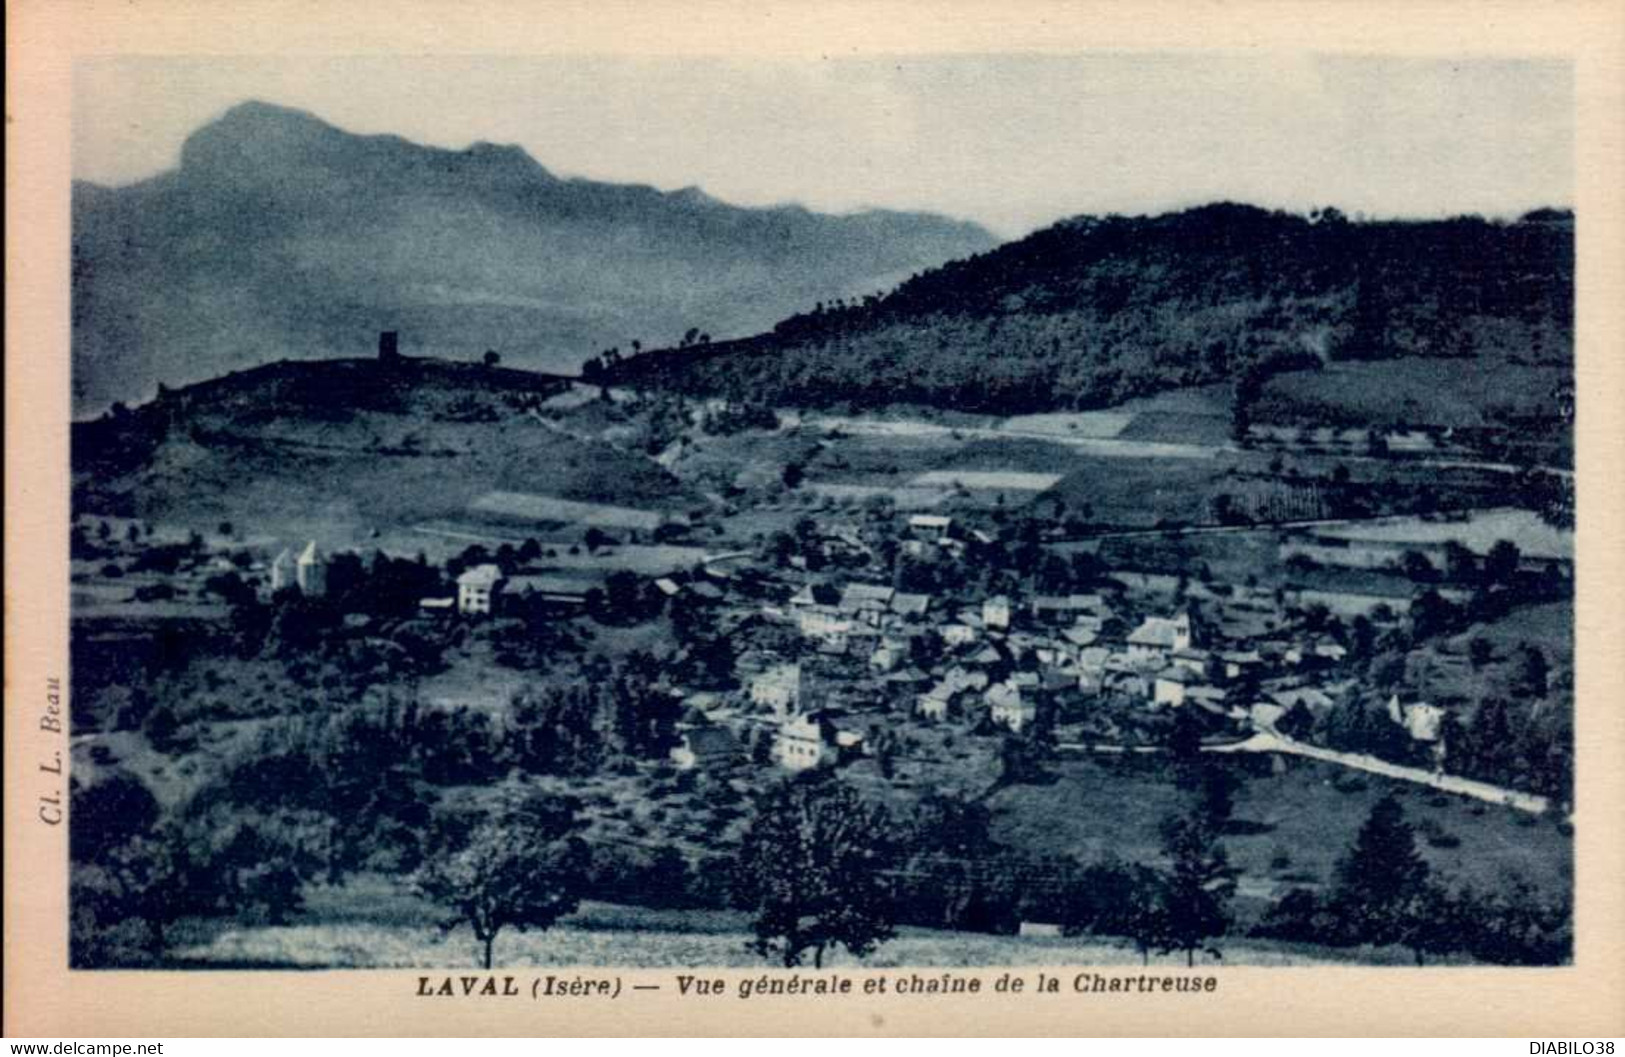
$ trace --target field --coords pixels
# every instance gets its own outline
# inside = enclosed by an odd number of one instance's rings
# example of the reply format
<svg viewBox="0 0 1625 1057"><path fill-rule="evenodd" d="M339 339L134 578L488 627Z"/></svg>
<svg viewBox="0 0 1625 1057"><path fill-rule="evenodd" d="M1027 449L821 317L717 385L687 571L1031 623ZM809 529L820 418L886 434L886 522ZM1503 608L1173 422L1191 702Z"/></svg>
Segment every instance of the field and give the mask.
<svg viewBox="0 0 1625 1057"><path fill-rule="evenodd" d="M1057 507L1092 524L1130 528L1148 528L1165 523L1200 524L1211 520L1209 499L1220 466L1206 460L1079 460L1065 478L1038 500L1039 509L1049 510Z"/></svg>
<svg viewBox="0 0 1625 1057"><path fill-rule="evenodd" d="M360 878L343 888L316 888L308 894L307 923L284 926L236 926L196 922L179 927L173 961L187 965L278 968L454 968L476 965L476 944L464 926L446 932L420 924L437 912L380 878ZM509 929L498 937L494 953L500 966L613 966L629 968L735 967L767 969L771 965L750 949L747 917L732 911L667 911L588 901L549 932L524 934ZM862 961L841 952L825 954L824 969L1074 965L1140 966L1142 959L1130 946L1075 938L1029 938L907 928ZM1226 965L1283 966L1369 962L1371 951L1304 950L1293 945L1245 940L1222 945ZM1151 956L1150 965L1183 968L1183 955ZM1403 951L1383 951L1376 961L1403 965L1408 958Z"/></svg>
<svg viewBox="0 0 1625 1057"><path fill-rule="evenodd" d="M1525 642L1538 646L1551 654L1562 657L1572 655L1574 638L1574 609L1569 603L1549 603L1539 605L1519 607L1492 623L1475 625L1470 634L1486 639L1499 648L1505 649Z"/></svg>
<svg viewBox="0 0 1625 1057"><path fill-rule="evenodd" d="M1002 429L1022 433L1053 433L1064 436L1103 438L1118 437L1137 416L1132 412L1115 411L1061 412L1016 416L1006 419L1001 425Z"/></svg>
<svg viewBox="0 0 1625 1057"><path fill-rule="evenodd" d="M1439 829L1460 839L1459 848L1419 845L1441 878L1450 884L1470 883L1482 890L1502 884L1509 875L1522 874L1544 892L1565 891L1572 882L1572 845L1552 821L1370 775L1356 777L1342 768L1316 761L1286 760L1278 771L1264 758L1253 763L1267 773L1247 773L1235 801L1235 831L1224 839L1232 862L1245 876L1237 911L1257 913L1274 889L1325 884L1373 805L1386 792L1395 792L1414 826ZM997 792L987 803L995 812L995 833L1012 844L1047 853L1075 855L1089 862L1112 854L1127 861L1152 861L1160 857L1158 822L1187 802L1158 764L1121 757L1110 761L1069 759L1058 768L1059 780L1048 786L1017 786Z"/></svg>
<svg viewBox="0 0 1625 1057"><path fill-rule="evenodd" d="M1004 470L977 471L973 470L937 470L918 475L908 483L913 487L944 487L977 490L1023 492L1041 492L1051 488L1061 480L1062 474L1039 473Z"/></svg>
<svg viewBox="0 0 1625 1057"><path fill-rule="evenodd" d="M1253 413L1259 422L1388 427L1422 424L1443 428L1491 426L1503 417L1555 412L1555 391L1573 378L1567 368L1500 363L1480 357L1469 365L1428 358L1412 357L1370 362L1334 362L1320 370L1284 372L1269 379Z"/></svg>
<svg viewBox="0 0 1625 1057"><path fill-rule="evenodd" d="M1573 559L1573 534L1549 526L1531 511L1512 509L1476 510L1465 519L1444 521L1415 518L1396 518L1355 526L1332 527L1321 531L1321 535L1389 543L1435 544L1454 539L1479 555L1486 554L1500 539L1515 543L1522 555L1531 557Z"/></svg>
<svg viewBox="0 0 1625 1057"><path fill-rule="evenodd" d="M553 496L511 491L491 491L477 498L470 505L470 511L476 515L517 523L538 523L546 525L581 524L606 528L652 531L665 521L665 516L657 511L618 506L605 503L572 501Z"/></svg>

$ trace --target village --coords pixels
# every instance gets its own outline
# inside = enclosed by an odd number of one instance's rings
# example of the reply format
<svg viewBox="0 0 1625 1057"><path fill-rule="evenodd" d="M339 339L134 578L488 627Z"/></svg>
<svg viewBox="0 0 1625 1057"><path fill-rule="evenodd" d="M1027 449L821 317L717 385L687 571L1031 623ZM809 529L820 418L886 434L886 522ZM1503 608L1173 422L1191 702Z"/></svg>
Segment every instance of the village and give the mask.
<svg viewBox="0 0 1625 1057"><path fill-rule="evenodd" d="M735 553L656 577L612 572L619 593L656 602L689 606L738 643L724 686L689 687L663 677L663 689L680 699L684 716L668 758L679 769L731 766L755 753L786 772L837 767L883 753L899 731L945 726L1036 740L1060 751L1144 751L1164 746L1175 715L1189 712L1209 747L1240 743L1253 734L1304 738L1366 688L1360 677L1375 638L1405 621L1409 600L1222 583L1088 564L1083 579L1064 593L1037 593L1037 576L1008 569L991 592L949 582L933 592L895 588L875 551L893 552L893 564L1010 561L991 533L940 514L898 514L887 525L870 514L861 533L849 525L800 541L816 553L867 554L869 568L811 572L807 553ZM437 571L448 591L416 599L416 620L471 623L521 616L564 625L605 607L605 578L585 568L559 569L534 540L522 547L472 547ZM324 598L334 557L309 540L262 561L233 546L186 574L131 589L130 604L164 602L188 591L201 600L233 593L218 580L223 573L256 589L261 600ZM1283 560L1442 566L1461 545L1361 541L1297 533L1282 537ZM1383 704L1402 763L1439 774L1445 769L1445 706L1395 690ZM1521 573L1566 582L1564 563L1539 557L1516 560ZM618 541L594 529L593 553L613 570ZM1506 800L1544 806L1544 799L1508 791ZM1437 597L1463 603L1468 592L1446 587ZM1341 602L1348 625L1327 610L1326 601ZM890 536L890 546L870 547L875 535Z"/></svg>

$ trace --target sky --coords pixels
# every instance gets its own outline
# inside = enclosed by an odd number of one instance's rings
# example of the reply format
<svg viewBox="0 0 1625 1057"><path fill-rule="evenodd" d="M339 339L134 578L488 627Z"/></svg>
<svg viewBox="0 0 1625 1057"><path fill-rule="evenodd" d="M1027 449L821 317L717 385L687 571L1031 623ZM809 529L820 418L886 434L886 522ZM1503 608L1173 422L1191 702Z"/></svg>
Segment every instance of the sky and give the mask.
<svg viewBox="0 0 1625 1057"><path fill-rule="evenodd" d="M116 58L81 60L74 70L73 165L75 177L117 186L173 168L186 135L239 101L254 99L301 108L354 133L395 133L418 142L458 149L476 141L518 144L556 174L676 189L694 185L725 201L754 207L792 202L834 213L873 207L932 211L979 222L1003 237L1018 236L1062 217L1085 213L1151 213L1222 199L1301 211L1328 205L1367 216L1515 215L1540 205L1571 206L1575 187L1573 66L1553 60L1377 58L1305 54L1084 52L1077 54L763 60L590 57Z"/></svg>

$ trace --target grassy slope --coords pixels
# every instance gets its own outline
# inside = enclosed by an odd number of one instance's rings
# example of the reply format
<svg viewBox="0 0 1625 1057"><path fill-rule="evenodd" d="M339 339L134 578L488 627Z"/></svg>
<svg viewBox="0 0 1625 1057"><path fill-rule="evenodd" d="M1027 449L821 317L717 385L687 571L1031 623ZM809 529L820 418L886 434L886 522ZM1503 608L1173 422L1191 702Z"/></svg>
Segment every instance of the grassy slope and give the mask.
<svg viewBox="0 0 1625 1057"><path fill-rule="evenodd" d="M81 426L75 436L76 510L91 514L115 513L196 527L224 520L281 538L314 538L331 548L362 545L373 533L431 518L456 516L480 494L498 488L638 506L682 507L693 495L652 460L604 444L559 433L523 410L553 383L547 376L446 364L413 365L406 373L384 371L371 361L275 364L179 392L116 423L103 420Z"/></svg>
<svg viewBox="0 0 1625 1057"><path fill-rule="evenodd" d="M1522 873L1544 891L1556 891L1572 883L1571 844L1548 819L1535 820L1515 812L1368 776L1351 792L1337 787L1333 780L1349 776L1342 769L1312 761L1291 761L1280 773L1247 778L1236 798L1235 818L1258 832L1225 838L1232 862L1249 878L1294 883L1325 883L1377 799L1390 789L1399 796L1412 825L1437 825L1462 840L1459 848L1422 847L1440 877L1452 885L1470 882L1481 890L1499 885L1509 873ZM1049 786L1017 786L1000 791L988 801L996 813L996 831L1008 842L1042 852L1074 855L1088 861L1112 854L1129 861L1152 861L1160 856L1158 824L1163 817L1185 810L1188 798L1161 773L1134 765L1069 759L1059 767L1060 780ZM1292 861L1282 869L1271 868L1271 860L1283 850Z"/></svg>
<svg viewBox="0 0 1625 1057"><path fill-rule="evenodd" d="M193 966L463 968L476 964L476 945L465 927L446 932L421 924L436 912L382 879L361 878L341 888L317 888L310 893L307 914L316 921L280 927L240 927L194 922L177 930L176 960ZM722 911L664 911L590 901L554 929L541 933L504 932L497 941L496 956L502 966L708 967L771 968L771 964L748 949L748 920L744 914ZM1137 967L1142 958L1128 946L1084 939L1030 939L908 928L861 962L839 951L825 957L825 969L1073 965ZM1354 960L1356 953L1254 941L1224 944L1225 965L1333 965ZM1183 968L1183 956L1152 957L1152 966ZM1404 964L1404 952L1379 952L1376 961Z"/></svg>
<svg viewBox="0 0 1625 1057"><path fill-rule="evenodd" d="M1412 357L1373 362L1333 363L1318 371L1293 371L1276 375L1267 382L1253 414L1256 422L1391 427L1425 423L1441 427L1475 427L1492 425L1507 418L1553 412L1556 389L1572 381L1572 372L1565 366L1518 364L1484 358L1456 362Z"/></svg>

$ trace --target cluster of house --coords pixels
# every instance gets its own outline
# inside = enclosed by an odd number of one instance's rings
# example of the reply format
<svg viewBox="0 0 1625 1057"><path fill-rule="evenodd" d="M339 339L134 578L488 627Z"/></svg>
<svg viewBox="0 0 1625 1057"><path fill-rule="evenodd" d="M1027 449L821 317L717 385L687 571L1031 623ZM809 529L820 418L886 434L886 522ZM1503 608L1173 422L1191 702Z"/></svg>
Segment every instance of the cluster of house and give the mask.
<svg viewBox="0 0 1625 1057"><path fill-rule="evenodd" d="M1125 590L1018 598L999 593L977 600L903 591L882 584L808 580L785 602L753 600L709 582L653 581L664 594L703 589L715 596L717 619L768 620L794 629L800 645L786 654L741 658L739 677L747 689L739 706L702 709L712 720L683 726L670 759L681 768L710 766L740 757L745 736L770 739L770 759L792 772L837 764L869 750L873 732L860 717L879 708L895 716L900 701L917 723L984 723L1020 734L1046 714L1065 720L1104 695L1153 710L1198 708L1239 726L1274 733L1281 718L1298 709L1317 719L1336 706L1356 685L1342 671L1347 649L1335 639L1280 627L1281 601L1255 589L1231 588L1222 597L1210 587L1152 574L1117 575ZM579 611L596 581L555 572L504 572L496 563L472 565L456 578L456 595L421 600L422 611L484 616L542 604L564 612ZM271 565L271 588L297 586L308 596L325 592L327 560L313 541L300 552L283 551ZM1436 706L1392 700L1388 716L1416 742L1438 744L1444 711ZM909 521L911 536L928 547L952 543L949 519L918 514ZM1185 606L1197 601L1204 607L1199 622Z"/></svg>
<svg viewBox="0 0 1625 1057"><path fill-rule="evenodd" d="M1021 602L999 593L974 604L944 604L930 595L898 591L886 585L807 583L784 606L765 606L767 615L795 626L804 645L800 658L762 666L747 679L750 705L776 722L773 759L792 771L827 765L863 749L863 732L842 726L842 709L828 706L833 694L809 690L808 665L848 672L847 695L894 701L904 694L918 722L981 721L1019 733L1035 724L1046 705L1085 702L1102 694L1142 701L1149 710L1197 707L1240 726L1273 732L1278 719L1299 707L1318 719L1355 687L1341 671L1347 648L1325 635L1280 632L1266 634L1226 620L1203 621L1200 632L1187 609L1124 622L1121 598L1101 593L1033 597ZM1395 722L1419 742L1436 742L1442 709L1426 704L1403 705L1396 700L1390 708ZM921 655L933 657L928 671L919 666ZM921 638L938 640L921 651Z"/></svg>

